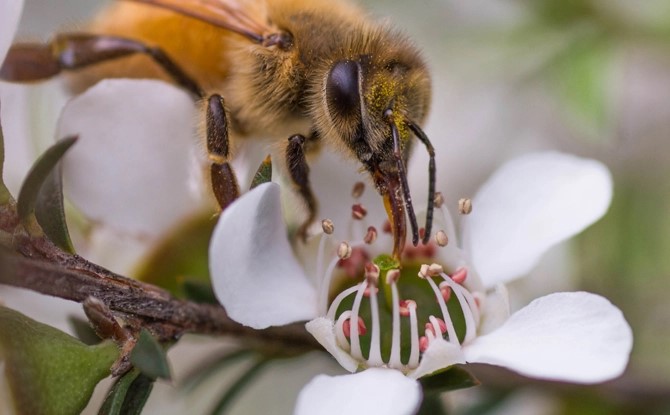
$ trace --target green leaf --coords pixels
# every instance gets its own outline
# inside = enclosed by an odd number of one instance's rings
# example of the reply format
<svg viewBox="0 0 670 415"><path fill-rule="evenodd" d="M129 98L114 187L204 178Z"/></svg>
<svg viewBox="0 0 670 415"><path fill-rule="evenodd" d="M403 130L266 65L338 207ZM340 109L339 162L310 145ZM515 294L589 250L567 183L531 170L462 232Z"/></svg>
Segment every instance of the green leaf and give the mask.
<svg viewBox="0 0 670 415"><path fill-rule="evenodd" d="M470 372L459 366L452 366L447 369L434 375L424 377L420 379L420 382L426 395L434 394L467 388L479 385L480 383Z"/></svg>
<svg viewBox="0 0 670 415"><path fill-rule="evenodd" d="M69 137L58 142L46 151L35 163L30 170L20 190L17 203L17 211L22 221L28 222L34 213L38 222L49 239L62 249L68 252L75 253L69 235L65 219L60 171L57 167L59 162L67 151L76 141L77 137Z"/></svg>
<svg viewBox="0 0 670 415"><path fill-rule="evenodd" d="M0 119L0 205L4 205L9 203L11 199L11 195L9 191L4 183L3 177L5 153L4 148L4 136L1 121Z"/></svg>
<svg viewBox="0 0 670 415"><path fill-rule="evenodd" d="M95 332L88 321L84 319L72 316L68 317L68 321L75 334L77 338L85 344L90 345L94 345L99 344L102 340Z"/></svg>
<svg viewBox="0 0 670 415"><path fill-rule="evenodd" d="M141 412L152 390L154 381L141 373L138 369L133 369L117 380L107 396L103 404L98 413L100 415L139 415Z"/></svg>
<svg viewBox="0 0 670 415"><path fill-rule="evenodd" d="M261 184L269 182L272 180L272 164L271 157L272 156L268 155L261 164L256 172L251 184L250 190L256 187Z"/></svg>
<svg viewBox="0 0 670 415"><path fill-rule="evenodd" d="M145 375L152 379L160 378L167 379L171 378L170 370L165 351L152 335L144 328L141 332L137 342L130 355L130 362Z"/></svg>
<svg viewBox="0 0 670 415"><path fill-rule="evenodd" d="M76 339L54 328L32 320L18 312L4 307L0 307L0 356L4 361L6 373L17 414L68 415L80 413L86 405L97 383L102 379L110 375L110 368L118 357L119 353L117 346L110 342L104 342L94 346L87 346Z"/></svg>

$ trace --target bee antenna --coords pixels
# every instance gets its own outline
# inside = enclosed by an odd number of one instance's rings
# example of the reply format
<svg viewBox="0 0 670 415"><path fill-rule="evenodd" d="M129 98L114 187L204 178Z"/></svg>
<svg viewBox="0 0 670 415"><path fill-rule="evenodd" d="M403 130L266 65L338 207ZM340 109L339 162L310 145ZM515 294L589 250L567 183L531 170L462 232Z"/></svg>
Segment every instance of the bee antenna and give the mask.
<svg viewBox="0 0 670 415"><path fill-rule="evenodd" d="M391 127L393 140L393 149L399 176L401 181L401 185L406 208L409 218L412 230L412 237L413 245L417 247L419 240L419 234L416 216L413 206L409 187L401 150L399 133L396 125L392 118L393 113L391 109L387 109L384 114L388 121Z"/></svg>
<svg viewBox="0 0 670 415"><path fill-rule="evenodd" d="M424 144L430 156L429 167L429 179L428 202L426 217L425 230L422 242L424 245L428 243L430 239L431 230L432 226L434 209L435 190L436 180L435 149L426 135L417 124L412 121L408 121L407 123L409 127L420 141Z"/></svg>

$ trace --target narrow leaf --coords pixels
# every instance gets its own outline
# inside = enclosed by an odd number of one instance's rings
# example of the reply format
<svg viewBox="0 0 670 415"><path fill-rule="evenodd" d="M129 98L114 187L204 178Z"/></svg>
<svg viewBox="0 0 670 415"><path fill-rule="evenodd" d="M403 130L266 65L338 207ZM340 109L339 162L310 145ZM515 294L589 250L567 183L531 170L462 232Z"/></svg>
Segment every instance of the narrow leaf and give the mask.
<svg viewBox="0 0 670 415"><path fill-rule="evenodd" d="M263 161L256 172L251 184L250 189L252 189L261 184L269 182L272 180L272 164L271 157L269 154Z"/></svg>
<svg viewBox="0 0 670 415"><path fill-rule="evenodd" d="M420 379L425 395L450 391L467 388L479 385L480 383L470 372L459 366L453 366L446 370L434 375L425 377Z"/></svg>
<svg viewBox="0 0 670 415"><path fill-rule="evenodd" d="M4 183L4 179L3 178L5 153L4 148L4 137L1 120L0 121L0 205L8 204L11 199L11 195Z"/></svg>
<svg viewBox="0 0 670 415"><path fill-rule="evenodd" d="M73 252L72 246L64 217L62 189L59 169L56 168L59 162L67 151L76 141L77 137L69 137L58 142L46 151L35 163L30 170L20 190L17 203L17 211L22 221L29 221L31 215L35 214L39 223L48 237L61 248L69 252Z"/></svg>
<svg viewBox="0 0 670 415"><path fill-rule="evenodd" d="M195 389L212 376L239 361L249 356L253 353L251 350L244 349L234 351L214 359L210 359L194 368L189 374L185 376L183 383L183 388L187 393Z"/></svg>
<svg viewBox="0 0 670 415"><path fill-rule="evenodd" d="M160 378L167 379L171 378L170 370L166 354L164 350L154 337L151 336L147 330L143 329L140 334L139 338L130 356L130 362L145 375L152 379Z"/></svg>
<svg viewBox="0 0 670 415"><path fill-rule="evenodd" d="M223 415L234 401L246 388L261 372L271 360L265 359L258 361L235 382L232 385L219 400L210 414L215 415Z"/></svg>
<svg viewBox="0 0 670 415"><path fill-rule="evenodd" d="M152 389L154 381L145 376L137 369L133 369L118 379L108 394L103 404L98 413L100 415L139 415L144 407Z"/></svg>

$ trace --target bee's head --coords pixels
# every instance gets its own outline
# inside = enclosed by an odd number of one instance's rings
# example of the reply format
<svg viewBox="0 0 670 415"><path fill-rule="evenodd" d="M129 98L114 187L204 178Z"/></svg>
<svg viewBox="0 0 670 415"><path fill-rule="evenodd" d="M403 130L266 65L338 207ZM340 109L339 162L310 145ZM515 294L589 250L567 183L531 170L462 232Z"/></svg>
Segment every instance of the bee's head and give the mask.
<svg viewBox="0 0 670 415"><path fill-rule="evenodd" d="M413 47L404 38L398 38L399 45L380 45L371 52L339 60L333 63L325 80L324 102L330 123L330 130L362 164L371 175L379 192L382 196L394 234L394 255L399 256L404 248L407 214L410 220L414 246L418 244L419 233L409 189L407 185L406 166L411 147L413 133L426 144L432 156L432 147L418 125L426 118L430 100L430 79L425 65ZM429 240L432 214L432 201L430 199L424 238L424 244ZM434 157L431 158L431 172L429 180L429 192L432 199L435 178Z"/></svg>

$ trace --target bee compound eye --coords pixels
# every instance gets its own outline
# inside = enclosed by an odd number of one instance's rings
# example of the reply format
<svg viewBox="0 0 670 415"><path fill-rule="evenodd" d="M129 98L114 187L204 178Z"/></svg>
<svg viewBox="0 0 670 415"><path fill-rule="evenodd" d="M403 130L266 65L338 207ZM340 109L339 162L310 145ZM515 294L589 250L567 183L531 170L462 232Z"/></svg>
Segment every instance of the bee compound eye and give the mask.
<svg viewBox="0 0 670 415"><path fill-rule="evenodd" d="M329 111L335 115L343 117L360 111L360 89L359 84L360 72L360 68L357 62L350 60L343 60L334 64L329 73L326 86L326 97Z"/></svg>

